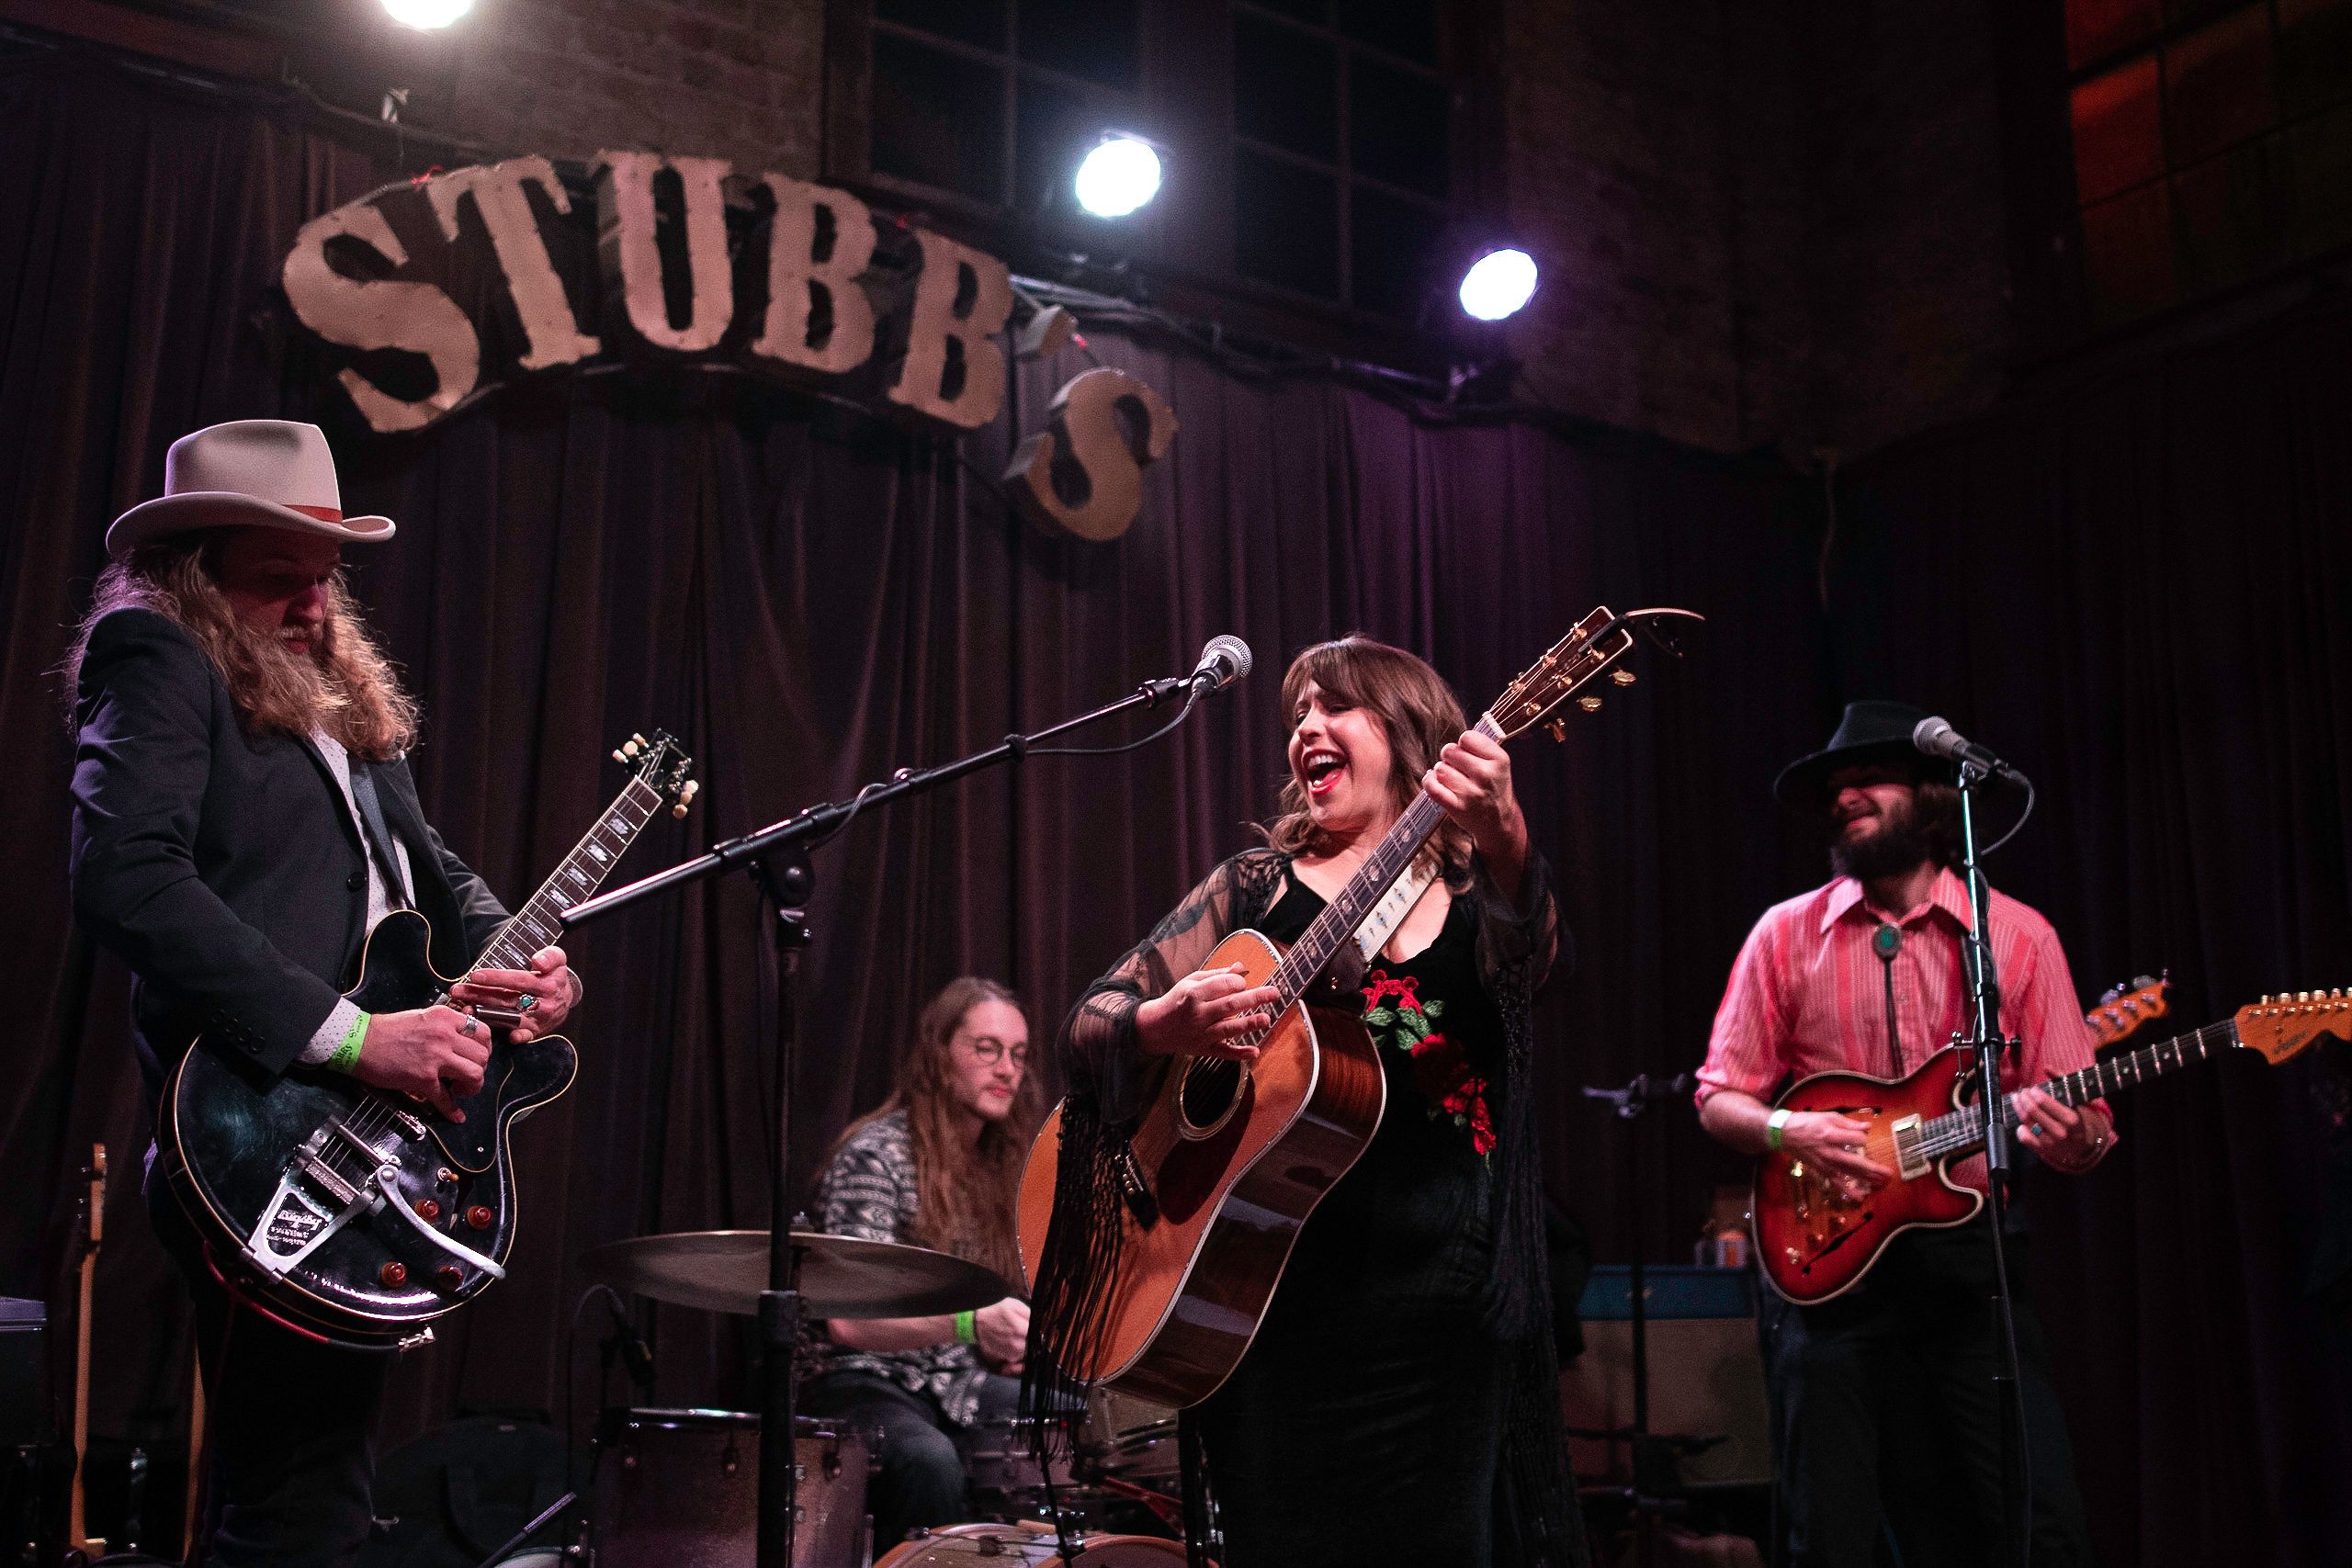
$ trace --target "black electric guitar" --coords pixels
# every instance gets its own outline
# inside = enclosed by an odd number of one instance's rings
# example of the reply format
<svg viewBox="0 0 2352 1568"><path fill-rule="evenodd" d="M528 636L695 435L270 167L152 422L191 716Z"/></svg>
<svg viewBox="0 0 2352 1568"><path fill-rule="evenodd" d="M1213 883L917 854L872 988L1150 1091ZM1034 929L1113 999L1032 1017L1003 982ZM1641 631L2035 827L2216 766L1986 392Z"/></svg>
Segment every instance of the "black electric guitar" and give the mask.
<svg viewBox="0 0 2352 1568"><path fill-rule="evenodd" d="M506 1141L514 1122L566 1090L577 1070L576 1049L560 1034L517 1043L496 1026L481 1089L458 1102L466 1121L445 1121L423 1102L324 1068L298 1066L264 1084L199 1043L187 1052L168 1085L158 1115L159 1167L201 1236L213 1269L243 1300L297 1332L351 1348L389 1351L430 1340L429 1325L503 1277L517 1217ZM665 800L682 816L696 789L675 741L658 732L650 742L637 736L614 757L633 765L632 779L545 885L490 939L474 967L520 969L558 934L561 912L591 896ZM349 1000L368 1013L403 1011L446 1001L451 984L430 967L430 929L414 910L396 910L370 931Z"/></svg>

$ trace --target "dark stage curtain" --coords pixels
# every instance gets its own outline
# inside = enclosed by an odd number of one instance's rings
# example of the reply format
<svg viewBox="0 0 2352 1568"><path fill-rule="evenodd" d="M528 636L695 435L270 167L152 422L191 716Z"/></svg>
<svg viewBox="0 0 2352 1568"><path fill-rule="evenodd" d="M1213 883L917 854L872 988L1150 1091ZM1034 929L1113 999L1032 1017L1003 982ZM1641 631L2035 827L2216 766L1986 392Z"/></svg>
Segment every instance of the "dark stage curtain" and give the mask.
<svg viewBox="0 0 2352 1568"><path fill-rule="evenodd" d="M169 440L218 419L317 416L338 439L346 506L396 517L399 539L352 559L359 589L429 713L414 764L427 810L447 840L512 901L548 871L619 782L604 753L631 728L672 728L700 760L704 799L686 825L661 822L626 869L640 872L908 764L944 760L1189 668L1207 635L1235 630L1256 648L1261 671L1170 739L1122 759L1040 759L860 821L820 855L791 1165L804 1181L836 1130L883 1095L899 1040L931 989L967 969L1012 979L1049 1031L1078 991L1269 810L1283 766L1275 697L1282 663L1307 642L1358 628L1424 651L1477 708L1591 605L1688 604L1713 618L1686 664L1640 658L1641 684L1519 759L1537 840L1561 868L1584 966L1544 1014L1552 1184L1621 1253L1625 1211L1659 1244L1694 1233L1699 1184L1686 1177L1624 1193L1614 1133L1576 1088L1695 1060L1724 970L1753 912L1804 874L1758 807L1777 762L1816 741L1829 715L1809 522L1775 468L1517 424L1442 427L1325 379L1252 379L1113 332L1017 376L1013 416L956 450L710 372L612 374L516 386L411 439L363 437L271 296L279 259L302 220L408 173L386 138L156 80L45 62L0 78L0 411L5 630L0 709L17 745L0 823L18 1042L0 1099L0 1289L70 1302L72 1172L96 1136L118 1156L101 1283L96 1431L157 1430L178 1411L187 1364L180 1297L134 1200L146 1118L124 1034L124 975L70 928L64 889L69 747L48 676L85 600L108 520L159 488ZM761 934L749 888L730 883L631 914L571 944L590 988L578 1087L517 1134L525 1232L510 1278L396 1372L391 1438L477 1406L561 1407L565 1328L588 1247L648 1231L763 1224L772 1157ZM985 476L1087 356L1133 369L1165 393L1183 427L1132 533L1107 546L1050 537L1009 515ZM730 1404L745 1393L739 1325L670 1308L658 1314L661 1404ZM1678 1171L1715 1168L1686 1114L1671 1133Z"/></svg>
<svg viewBox="0 0 2352 1568"><path fill-rule="evenodd" d="M1842 488L1833 609L1838 682L1852 694L1907 694L1996 747L2041 785L2040 811L1990 874L2056 921L2084 987L2168 967L2179 989L2173 1032L2224 1016L2266 992L2344 986L2352 952L2352 635L2338 594L2352 579L2352 313L2336 302L2264 327L2065 377L1988 419L1919 440L1863 465ZM2334 1040L2274 1071L2249 1055L2159 1082L2116 1101L2125 1140L2095 1179L2033 1182L2039 1284L2100 1543L2110 1562L2340 1564L2352 1560L2352 1059Z"/></svg>

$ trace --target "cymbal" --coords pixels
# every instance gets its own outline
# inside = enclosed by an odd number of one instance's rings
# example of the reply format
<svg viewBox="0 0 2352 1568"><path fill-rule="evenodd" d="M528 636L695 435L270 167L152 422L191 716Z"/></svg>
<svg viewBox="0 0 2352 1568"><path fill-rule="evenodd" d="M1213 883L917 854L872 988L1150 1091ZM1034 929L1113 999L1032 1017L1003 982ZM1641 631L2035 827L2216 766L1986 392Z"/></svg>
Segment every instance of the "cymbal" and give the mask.
<svg viewBox="0 0 2352 1568"><path fill-rule="evenodd" d="M950 1255L913 1246L795 1230L790 1236L798 1258L798 1286L805 1315L816 1318L874 1318L932 1315L983 1307L1016 1292L989 1269ZM585 1253L582 1261L593 1273L619 1288L662 1302L728 1313L754 1314L768 1280L769 1233L763 1230L721 1230L650 1235L605 1245Z"/></svg>

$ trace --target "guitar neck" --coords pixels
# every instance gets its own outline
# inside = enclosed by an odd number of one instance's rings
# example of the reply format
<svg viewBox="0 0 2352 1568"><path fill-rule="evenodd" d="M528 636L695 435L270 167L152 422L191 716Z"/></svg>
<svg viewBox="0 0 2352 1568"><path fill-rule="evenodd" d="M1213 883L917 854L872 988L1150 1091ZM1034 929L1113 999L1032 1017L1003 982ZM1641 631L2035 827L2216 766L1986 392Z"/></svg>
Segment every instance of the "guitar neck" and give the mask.
<svg viewBox="0 0 2352 1568"><path fill-rule="evenodd" d="M2214 1052L2241 1044L2233 1020L2225 1020L2131 1053L2119 1055L2035 1087L2072 1108L2211 1058ZM1922 1127L1918 1152L1928 1158L1978 1148L1984 1141L1982 1121L1973 1109L1961 1109L1932 1119ZM2022 1120L2014 1093L2004 1097L2002 1117L2004 1129L2014 1128Z"/></svg>
<svg viewBox="0 0 2352 1568"><path fill-rule="evenodd" d="M1283 1009L1295 1001L1327 966L1370 916L1443 819L1442 809L1426 793L1419 793L1355 874L1285 954L1268 983L1279 989ZM1476 728L1491 738L1500 739L1500 731L1490 714L1480 717Z"/></svg>
<svg viewBox="0 0 2352 1568"><path fill-rule="evenodd" d="M660 807L662 796L639 778L632 780L534 896L493 935L473 967L527 970L531 955L553 942L561 929L562 913L593 895L606 878L625 850Z"/></svg>

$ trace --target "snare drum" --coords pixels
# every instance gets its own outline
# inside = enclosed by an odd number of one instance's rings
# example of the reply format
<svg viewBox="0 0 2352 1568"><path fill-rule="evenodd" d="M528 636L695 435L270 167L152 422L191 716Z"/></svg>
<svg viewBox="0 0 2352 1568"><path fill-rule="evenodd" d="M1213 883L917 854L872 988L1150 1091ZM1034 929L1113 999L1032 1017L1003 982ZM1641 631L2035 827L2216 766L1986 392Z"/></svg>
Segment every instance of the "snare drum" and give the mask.
<svg viewBox="0 0 2352 1568"><path fill-rule="evenodd" d="M705 1410L630 1409L609 1420L591 1512L600 1568L739 1568L757 1552L760 1421L754 1414ZM868 1450L864 1438L805 1417L797 1424L797 1521L793 1556L794 1568L830 1568L865 1561Z"/></svg>
<svg viewBox="0 0 2352 1568"><path fill-rule="evenodd" d="M1085 1470L1173 1495L1182 1481L1175 1411L1099 1385L1089 1391L1086 1413L1078 1441Z"/></svg>
<svg viewBox="0 0 2352 1568"><path fill-rule="evenodd" d="M909 1539L876 1561L874 1568L967 1568L982 1560L1026 1568L1180 1568L1187 1560L1182 1542L1136 1536L1074 1535L1075 1558L1062 1559L1051 1527L1033 1522L1011 1524L970 1524L947 1527Z"/></svg>

